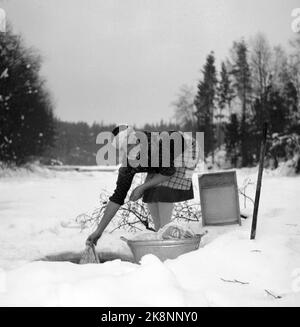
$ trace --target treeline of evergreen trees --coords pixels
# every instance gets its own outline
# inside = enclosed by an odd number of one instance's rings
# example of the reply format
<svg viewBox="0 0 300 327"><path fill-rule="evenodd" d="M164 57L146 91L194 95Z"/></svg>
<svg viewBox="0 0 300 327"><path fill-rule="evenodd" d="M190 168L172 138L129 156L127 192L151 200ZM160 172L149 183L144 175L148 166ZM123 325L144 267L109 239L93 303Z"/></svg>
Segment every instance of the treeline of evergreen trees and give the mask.
<svg viewBox="0 0 300 327"><path fill-rule="evenodd" d="M96 155L101 146L102 145L96 144L97 135L102 132L112 131L116 125L114 124L94 123L90 125L84 122L69 122L58 120L55 120L55 129L54 146L48 151L44 155L42 162L46 164L57 164L59 163L73 165L96 165ZM180 129L178 125L162 121L154 124L147 124L137 129L152 131L174 130L178 130Z"/></svg>
<svg viewBox="0 0 300 327"><path fill-rule="evenodd" d="M57 119L55 122L56 129L55 130L55 138L54 145L49 152L45 153L45 164L56 164L55 160L58 160L60 164L79 165L96 165L96 154L100 147L96 142L97 135L101 132L106 131L111 131L115 125L107 125L94 123L90 125L84 122L77 122L75 123L62 121Z"/></svg>
<svg viewBox="0 0 300 327"><path fill-rule="evenodd" d="M54 137L54 120L52 108L52 102L46 88L43 80L39 74L41 59L37 53L32 49L25 47L21 37L13 33L9 25L5 33L0 33L0 162L4 162L21 164L30 159L30 157L39 155L48 149L53 145Z"/></svg>
<svg viewBox="0 0 300 327"><path fill-rule="evenodd" d="M269 128L269 138L270 144L281 135L291 135L291 140L295 140L293 133L300 134L300 36L296 37L290 44L290 50L289 54L281 46L271 47L266 39L261 33L247 42L243 40L234 42L227 59L222 62L219 71L216 66L216 59L213 51L208 56L202 70L202 76L199 81L196 93L191 87L183 86L180 90L177 99L174 103L177 121L185 126L196 130L205 132L205 156L211 155L213 161L215 150L225 143L227 155L233 166L248 166L256 163L259 155L259 147L262 131L263 122L268 122ZM294 148L299 151L300 144ZM271 153L276 158L276 151Z"/></svg>

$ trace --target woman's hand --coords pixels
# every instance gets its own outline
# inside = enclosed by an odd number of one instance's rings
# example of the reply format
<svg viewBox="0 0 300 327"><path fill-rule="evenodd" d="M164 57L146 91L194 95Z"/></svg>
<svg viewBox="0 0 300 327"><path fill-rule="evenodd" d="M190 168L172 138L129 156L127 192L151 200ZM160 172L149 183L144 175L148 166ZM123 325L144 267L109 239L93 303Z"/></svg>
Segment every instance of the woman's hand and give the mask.
<svg viewBox="0 0 300 327"><path fill-rule="evenodd" d="M99 239L107 226L115 215L118 210L120 206L120 205L111 201L109 201L104 212L104 213L96 230L87 238L86 243L87 246L91 246L92 244L96 245Z"/></svg>
<svg viewBox="0 0 300 327"><path fill-rule="evenodd" d="M144 191L144 187L142 185L137 187L132 191L132 192L130 196L130 201L136 201L140 199L143 195Z"/></svg>
<svg viewBox="0 0 300 327"><path fill-rule="evenodd" d="M97 230L94 232L87 238L86 243L87 246L96 245L98 241L102 234Z"/></svg>

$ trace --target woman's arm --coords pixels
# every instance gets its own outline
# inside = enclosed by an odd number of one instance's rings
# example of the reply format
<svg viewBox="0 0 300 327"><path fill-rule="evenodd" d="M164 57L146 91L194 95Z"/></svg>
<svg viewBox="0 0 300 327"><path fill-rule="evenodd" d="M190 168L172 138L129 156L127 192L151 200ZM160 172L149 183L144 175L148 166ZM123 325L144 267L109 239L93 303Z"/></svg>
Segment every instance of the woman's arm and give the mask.
<svg viewBox="0 0 300 327"><path fill-rule="evenodd" d="M97 228L88 238L86 242L87 245L96 244L98 240L107 226L115 215L122 204L123 204L128 191L130 188L135 172L131 169L127 167L120 167L119 171L116 188L113 194L109 199L109 201L99 224Z"/></svg>
<svg viewBox="0 0 300 327"><path fill-rule="evenodd" d="M95 244L96 245L98 240L101 236L103 232L112 219L113 218L120 207L120 204L115 203L111 201L109 201L105 210L102 218L97 228L88 238L86 242L87 245Z"/></svg>
<svg viewBox="0 0 300 327"><path fill-rule="evenodd" d="M140 186L142 186L144 191L152 187L157 186L157 185L166 181L170 179L171 176L167 176L160 174L156 174L150 179L145 181L145 183Z"/></svg>
<svg viewBox="0 0 300 327"><path fill-rule="evenodd" d="M132 201L136 201L142 197L144 192L148 189L156 186L159 184L164 182L170 179L171 176L167 176L160 174L156 174L150 179L145 181L144 183L133 190L130 196L130 200Z"/></svg>

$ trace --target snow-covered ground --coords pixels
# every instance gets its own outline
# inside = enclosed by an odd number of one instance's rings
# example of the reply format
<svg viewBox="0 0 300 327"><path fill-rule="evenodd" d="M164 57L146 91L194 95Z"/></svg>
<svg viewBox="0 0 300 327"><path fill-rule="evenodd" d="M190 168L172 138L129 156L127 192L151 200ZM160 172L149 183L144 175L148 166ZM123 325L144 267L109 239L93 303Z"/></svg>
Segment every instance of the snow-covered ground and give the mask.
<svg viewBox="0 0 300 327"><path fill-rule="evenodd" d="M204 238L200 249L164 263L152 255L144 256L140 265L119 260L110 261L97 265L79 265L68 262L48 262L36 260L55 253L82 251L89 230L80 231L74 220L77 215L90 211L98 204L99 193L104 189L113 191L117 172L99 172L95 171L65 172L38 169L33 172L14 172L0 178L0 306L14 305L63 306L243 306L300 306L300 203L299 199L300 177L285 177L266 171L264 178L260 205L257 238L254 242L249 240L251 219L243 220L243 226L211 227L204 229L209 232ZM130 251L125 243L120 240L120 235L127 232L106 233L98 243L97 250L104 254L130 258ZM256 169L238 171L238 182L241 187L245 178L249 177L256 183ZM255 184L247 188L247 194L254 197ZM192 228L196 231L201 231L202 226L193 224ZM241 197L241 208L245 205Z"/></svg>

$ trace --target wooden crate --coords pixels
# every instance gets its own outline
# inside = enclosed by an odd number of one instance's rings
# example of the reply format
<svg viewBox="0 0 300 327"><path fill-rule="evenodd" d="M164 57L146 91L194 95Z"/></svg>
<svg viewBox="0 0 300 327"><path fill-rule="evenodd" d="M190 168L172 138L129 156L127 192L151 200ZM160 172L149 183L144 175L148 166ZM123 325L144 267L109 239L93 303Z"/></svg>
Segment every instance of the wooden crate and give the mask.
<svg viewBox="0 0 300 327"><path fill-rule="evenodd" d="M202 222L203 226L227 225L234 224L241 224L239 201L236 173L235 171L231 171L227 172L221 172L201 175L199 178L199 187L202 216Z"/></svg>

